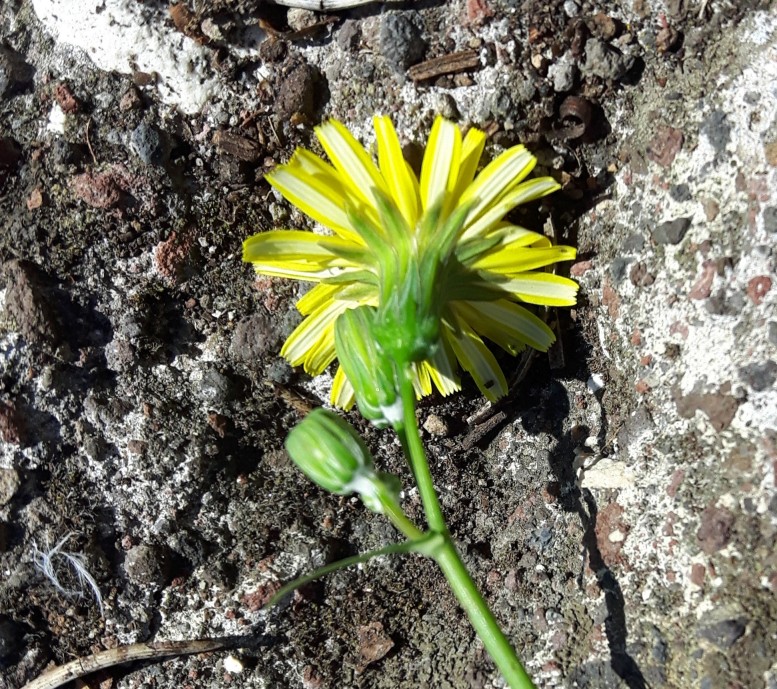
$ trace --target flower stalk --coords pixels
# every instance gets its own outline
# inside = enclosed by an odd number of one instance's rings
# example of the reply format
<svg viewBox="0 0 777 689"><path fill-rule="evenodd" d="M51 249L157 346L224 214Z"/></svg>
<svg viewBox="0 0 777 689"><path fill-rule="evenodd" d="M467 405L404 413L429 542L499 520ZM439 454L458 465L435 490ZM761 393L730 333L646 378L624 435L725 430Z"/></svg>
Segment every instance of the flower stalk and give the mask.
<svg viewBox="0 0 777 689"><path fill-rule="evenodd" d="M330 120L315 131L332 165L303 150L268 176L270 183L286 198L332 232L329 236L281 229L253 236L244 243L244 260L252 262L259 273L318 282L296 305L305 318L285 343L280 353L315 376L338 358L331 401L346 410L356 403L363 417L380 428L392 427L398 436L421 499L427 526L423 531L401 510L399 478L376 471L371 453L355 430L333 412L316 409L292 431L285 445L293 460L312 481L335 494L358 493L367 508L388 518L406 541L326 566L282 589L284 593L320 575L380 555L413 551L435 560L480 639L512 689L535 689L532 682L464 564L445 521L416 418L416 400L436 387L444 396L460 388L458 367L467 371L490 401L507 394L506 378L483 338L514 355L527 346L545 352L555 338L550 328L521 303L549 306L574 305L577 284L544 268L575 256L573 247L552 246L547 238L504 220L509 210L559 189L551 177L526 179L537 161L522 145L508 150L477 172L486 136L473 127L464 137L457 126L439 117L432 128L419 179L402 157L400 142L388 118L375 117L377 165L341 123Z"/></svg>

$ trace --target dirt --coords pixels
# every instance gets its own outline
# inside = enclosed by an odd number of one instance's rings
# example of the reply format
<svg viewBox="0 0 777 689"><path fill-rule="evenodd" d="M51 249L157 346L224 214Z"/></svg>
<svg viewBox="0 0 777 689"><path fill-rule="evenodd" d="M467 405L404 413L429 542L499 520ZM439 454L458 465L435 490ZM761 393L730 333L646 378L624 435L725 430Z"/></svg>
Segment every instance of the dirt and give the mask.
<svg viewBox="0 0 777 689"><path fill-rule="evenodd" d="M777 14L764 2L664 0L472 0L377 3L337 13L312 13L254 2L98 2L69 5L56 0L9 0L0 14L0 689L18 689L51 666L130 642L242 635L261 642L248 648L119 667L86 680L90 687L489 687L503 683L431 561L414 556L384 557L307 586L269 614L260 609L282 583L323 564L396 541L392 527L354 500L327 495L304 479L281 449L286 434L306 410L327 398L327 379L312 381L278 357L279 346L300 319L293 305L303 286L257 277L239 259L244 238L274 227L309 227L306 219L271 191L263 176L301 145L320 152L311 128L328 116L339 118L369 145L374 112L393 116L410 163L415 165L437 112L490 133L486 156L524 141L564 189L514 218L538 230L550 219L557 241L578 246L578 262L565 268L582 284L579 306L553 315L562 345L539 357L508 398L487 412L471 380L460 395L423 401L420 414L444 511L468 565L539 687L764 687L777 687L777 315L774 190L777 183ZM353 417L384 469L409 478L394 439ZM101 594L99 603L63 553L79 560ZM479 63L461 70L444 57L464 50ZM407 491L403 501L413 518L422 518L417 492ZM62 586L59 591L40 568L47 554ZM520 363L505 356L499 358L510 379Z"/></svg>

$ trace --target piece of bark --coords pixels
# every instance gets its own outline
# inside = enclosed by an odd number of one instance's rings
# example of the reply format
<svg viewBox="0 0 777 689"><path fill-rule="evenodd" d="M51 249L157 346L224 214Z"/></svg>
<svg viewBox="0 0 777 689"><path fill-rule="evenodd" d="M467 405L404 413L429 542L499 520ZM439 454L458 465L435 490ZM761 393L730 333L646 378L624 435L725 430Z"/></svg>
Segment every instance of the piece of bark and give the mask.
<svg viewBox="0 0 777 689"><path fill-rule="evenodd" d="M457 73L481 67L479 54L473 50L465 50L430 59L412 66L407 70L407 74L413 81L422 81L435 78L444 75Z"/></svg>

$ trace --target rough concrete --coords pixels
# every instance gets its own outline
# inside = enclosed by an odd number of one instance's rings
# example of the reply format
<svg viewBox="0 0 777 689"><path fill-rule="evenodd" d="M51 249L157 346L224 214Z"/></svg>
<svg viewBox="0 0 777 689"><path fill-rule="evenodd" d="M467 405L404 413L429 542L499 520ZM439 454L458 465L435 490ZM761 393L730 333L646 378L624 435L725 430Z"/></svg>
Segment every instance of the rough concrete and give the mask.
<svg viewBox="0 0 777 689"><path fill-rule="evenodd" d="M437 111L490 132L487 155L524 140L564 190L515 219L537 229L550 217L558 240L579 246L579 260L568 270L582 285L579 307L556 316L563 347L536 359L529 374L488 416L473 384L453 398L427 400L421 409L442 503L468 564L540 687L773 687L777 681L777 391L777 329L774 243L777 169L777 20L764 3L641 1L622 3L492 0L423 3L412 10L377 5L329 16L291 14L247 1L168 5L114 0L71 8L55 0L14 0L0 8L0 260L0 688L19 688L48 666L125 642L266 633L265 646L113 670L99 681L113 687L502 687L502 683L432 564L416 557L382 558L309 586L270 616L259 610L283 582L316 566L396 540L391 527L354 501L325 495L301 477L280 448L289 428L327 393L328 376L312 382L280 361L277 349L299 319L292 307L301 287L281 280L258 279L240 261L240 242L253 232L307 222L269 189L262 176L300 145L314 146L311 127L329 115L342 119L369 145L374 112L391 114L413 165ZM103 596L103 616L87 588L80 597L61 593L34 567L34 548L45 551L71 531L67 549L82 555ZM462 50L477 51L480 67L416 83L406 73L411 63ZM408 477L392 437L363 427L382 467ZM413 25L425 50L393 45L386 37ZM60 581L75 588L74 572L59 558ZM420 518L419 497L408 490L404 504ZM508 377L518 365L503 358Z"/></svg>

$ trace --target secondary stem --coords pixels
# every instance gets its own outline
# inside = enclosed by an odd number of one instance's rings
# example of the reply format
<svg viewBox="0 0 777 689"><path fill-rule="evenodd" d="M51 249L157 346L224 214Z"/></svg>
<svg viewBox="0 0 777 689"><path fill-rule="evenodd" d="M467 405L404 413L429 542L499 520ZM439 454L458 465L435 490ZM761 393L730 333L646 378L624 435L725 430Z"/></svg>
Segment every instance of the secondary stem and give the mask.
<svg viewBox="0 0 777 689"><path fill-rule="evenodd" d="M391 495L385 495L381 501L384 509L384 514L401 533L407 538L412 541L418 540L426 536L423 532L417 528L415 524L405 515L400 506Z"/></svg>

